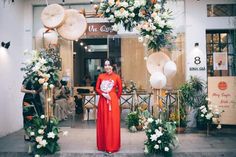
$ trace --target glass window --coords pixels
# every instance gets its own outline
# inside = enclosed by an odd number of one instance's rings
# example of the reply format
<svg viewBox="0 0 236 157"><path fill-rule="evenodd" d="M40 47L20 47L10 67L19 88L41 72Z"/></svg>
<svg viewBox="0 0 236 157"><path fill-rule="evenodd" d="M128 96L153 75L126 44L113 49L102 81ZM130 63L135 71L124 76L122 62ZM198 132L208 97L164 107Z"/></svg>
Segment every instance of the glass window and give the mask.
<svg viewBox="0 0 236 157"><path fill-rule="evenodd" d="M228 16L236 16L236 4L208 4L207 7L207 16L209 17L213 17Z"/></svg>
<svg viewBox="0 0 236 157"><path fill-rule="evenodd" d="M236 76L236 52L235 48L236 38L235 39L236 30L211 30L206 32L206 41L207 61L207 68L208 76ZM213 54L216 53L220 53L222 52L227 52L227 70L214 70L214 65Z"/></svg>

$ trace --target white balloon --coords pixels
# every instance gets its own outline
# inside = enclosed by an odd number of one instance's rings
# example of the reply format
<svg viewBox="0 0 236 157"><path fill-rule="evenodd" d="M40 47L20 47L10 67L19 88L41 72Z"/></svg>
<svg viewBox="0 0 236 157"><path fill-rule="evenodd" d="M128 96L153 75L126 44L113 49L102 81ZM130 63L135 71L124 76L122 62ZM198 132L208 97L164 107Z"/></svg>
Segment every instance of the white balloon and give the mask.
<svg viewBox="0 0 236 157"><path fill-rule="evenodd" d="M156 89L161 89L166 86L167 80L166 76L162 73L157 71L158 72L153 72L155 73L151 74L150 81L151 86Z"/></svg>
<svg viewBox="0 0 236 157"><path fill-rule="evenodd" d="M176 74L177 70L177 66L176 66L175 62L172 61L168 61L164 66L164 73L167 78L171 78L172 77Z"/></svg>
<svg viewBox="0 0 236 157"><path fill-rule="evenodd" d="M57 32L52 30L48 30L45 28L41 28L36 34L35 38L36 42L36 48L38 49L43 48L47 48L45 49L49 48L50 45L57 45L58 41L58 36ZM44 40L44 45L43 43Z"/></svg>

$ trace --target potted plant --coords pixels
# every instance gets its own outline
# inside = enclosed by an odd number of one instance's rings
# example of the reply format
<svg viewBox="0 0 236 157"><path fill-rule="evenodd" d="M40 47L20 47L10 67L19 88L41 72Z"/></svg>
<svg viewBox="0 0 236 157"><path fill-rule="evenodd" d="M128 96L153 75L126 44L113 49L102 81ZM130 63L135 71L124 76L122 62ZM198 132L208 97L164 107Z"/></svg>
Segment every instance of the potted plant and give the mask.
<svg viewBox="0 0 236 157"><path fill-rule="evenodd" d="M126 120L126 124L130 132L131 131L132 132L136 132L137 131L136 126L140 125L139 124L139 116L137 111L133 111L135 112L130 112L127 116Z"/></svg>

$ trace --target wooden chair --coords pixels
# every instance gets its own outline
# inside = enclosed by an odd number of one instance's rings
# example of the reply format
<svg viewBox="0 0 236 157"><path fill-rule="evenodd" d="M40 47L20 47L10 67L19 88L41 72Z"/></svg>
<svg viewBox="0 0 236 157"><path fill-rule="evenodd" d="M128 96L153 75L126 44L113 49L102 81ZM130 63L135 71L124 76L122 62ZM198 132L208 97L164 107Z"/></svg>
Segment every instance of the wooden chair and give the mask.
<svg viewBox="0 0 236 157"><path fill-rule="evenodd" d="M150 109L150 107L151 93L137 93L137 100L138 98L137 103L138 101L137 106L134 107L136 108L141 105L143 104L147 104L148 106L148 111L150 112L151 107Z"/></svg>
<svg viewBox="0 0 236 157"><path fill-rule="evenodd" d="M122 113L122 110L125 109L130 109L128 110L133 111L133 102L134 104L133 99L133 94L122 94L120 98L120 113Z"/></svg>
<svg viewBox="0 0 236 157"><path fill-rule="evenodd" d="M96 109L97 111L96 100L96 94L82 94L81 93L83 102L84 116L84 120L90 120L89 114L91 109L93 110L94 118L95 121L96 119L96 113L97 115L96 111L97 113ZM86 116L87 113L87 118Z"/></svg>

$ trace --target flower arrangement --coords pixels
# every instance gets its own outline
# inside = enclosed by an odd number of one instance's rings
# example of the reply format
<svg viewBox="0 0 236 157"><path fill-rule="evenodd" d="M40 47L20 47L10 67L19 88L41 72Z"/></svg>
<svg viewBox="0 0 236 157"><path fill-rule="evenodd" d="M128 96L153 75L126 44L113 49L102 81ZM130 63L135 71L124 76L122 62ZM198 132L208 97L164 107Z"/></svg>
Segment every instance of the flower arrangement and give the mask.
<svg viewBox="0 0 236 157"><path fill-rule="evenodd" d="M170 122L166 122L159 119L149 118L148 119L148 126L146 130L147 139L144 144L145 146L144 153L149 154L161 154L165 156L171 156L172 154L172 150L175 145L176 141L177 138L175 134L175 130L176 128L174 123Z"/></svg>
<svg viewBox="0 0 236 157"><path fill-rule="evenodd" d="M48 122L43 114L39 117L34 117L32 121L32 125L27 128L25 128L27 133L29 136L32 142L34 143L33 148L33 154L38 157L40 157L40 155L54 154L55 152L60 150L60 147L58 143L59 138L58 133L59 135L58 122L55 118L50 118Z"/></svg>
<svg viewBox="0 0 236 157"><path fill-rule="evenodd" d="M149 49L159 50L169 44L169 36L173 29L170 23L171 15L171 11L164 9L165 0L121 0L123 1L117 0L104 0L100 3L99 12L103 17L108 18L109 21L113 23L113 30L118 31L119 24L122 24L126 30L131 31L134 27L138 32L139 36L139 41L144 43L145 47L147 45Z"/></svg>
<svg viewBox="0 0 236 157"><path fill-rule="evenodd" d="M212 123L212 122L216 124L217 124L217 128L220 129L221 129L220 118L222 112L224 112L224 110L220 111L219 110L217 106L216 105L212 105L210 99L208 98L205 99L206 103L203 105L199 107L198 112L198 117L197 115L198 119L197 120L200 125L204 126L211 125Z"/></svg>
<svg viewBox="0 0 236 157"><path fill-rule="evenodd" d="M145 130L147 126L147 119L152 116L151 115L148 111L147 108L148 105L146 104L142 104L136 109L138 110L130 113L129 113L126 119L126 123L128 128L131 132L136 132L138 130Z"/></svg>
<svg viewBox="0 0 236 157"><path fill-rule="evenodd" d="M171 113L169 119L171 122L175 122L176 123L176 127L186 127L187 125L187 113L185 109L186 108L180 107L179 111L177 110L179 109L177 109Z"/></svg>
<svg viewBox="0 0 236 157"><path fill-rule="evenodd" d="M30 56L30 59L25 62L23 68L21 68L21 70L26 72L25 77L26 79L30 79L34 85L39 86L43 86L43 89L53 88L55 83L58 81L58 72L61 67L60 61L60 57L54 53L50 50L46 51L47 50L38 51L34 50L32 51L26 51L25 54Z"/></svg>

